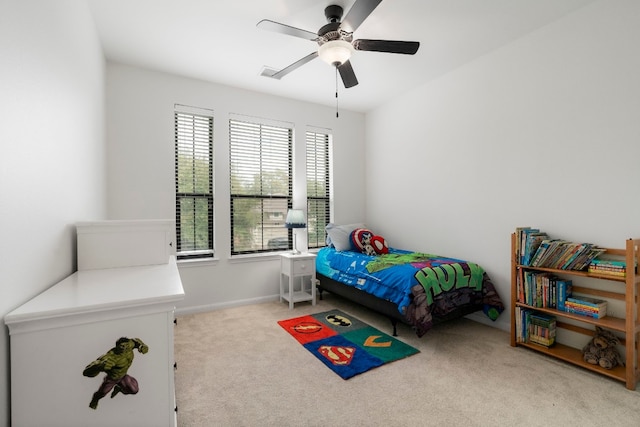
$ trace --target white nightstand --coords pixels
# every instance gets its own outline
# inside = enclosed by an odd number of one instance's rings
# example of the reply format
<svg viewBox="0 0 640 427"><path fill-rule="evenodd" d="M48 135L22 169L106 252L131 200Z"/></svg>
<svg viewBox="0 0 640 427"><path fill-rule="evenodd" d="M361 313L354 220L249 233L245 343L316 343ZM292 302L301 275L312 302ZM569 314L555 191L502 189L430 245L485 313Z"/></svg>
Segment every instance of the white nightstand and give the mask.
<svg viewBox="0 0 640 427"><path fill-rule="evenodd" d="M311 301L314 306L316 303L316 285L315 254L307 253L302 254L284 253L281 257L280 288L280 301L285 300L289 302L289 307L291 310L296 302ZM285 275L288 279L288 287L285 286ZM295 286L297 284L299 277L299 287Z"/></svg>

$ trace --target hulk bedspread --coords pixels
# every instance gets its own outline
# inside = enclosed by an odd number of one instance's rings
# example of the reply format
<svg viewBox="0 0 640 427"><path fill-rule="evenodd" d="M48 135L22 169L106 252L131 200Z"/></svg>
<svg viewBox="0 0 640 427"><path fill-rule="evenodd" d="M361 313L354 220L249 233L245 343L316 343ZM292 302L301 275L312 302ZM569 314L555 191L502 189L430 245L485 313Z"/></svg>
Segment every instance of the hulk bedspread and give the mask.
<svg viewBox="0 0 640 427"><path fill-rule="evenodd" d="M372 256L352 251L338 251L331 247L325 247L320 250L316 259L316 270L321 274L334 280L354 287L397 305L399 311L415 328L417 336L423 336L433 325L433 316L441 317L449 317L464 308L472 307L477 311L481 310L494 321L505 308L489 277L479 265L462 260L435 255L390 248L389 254Z"/></svg>

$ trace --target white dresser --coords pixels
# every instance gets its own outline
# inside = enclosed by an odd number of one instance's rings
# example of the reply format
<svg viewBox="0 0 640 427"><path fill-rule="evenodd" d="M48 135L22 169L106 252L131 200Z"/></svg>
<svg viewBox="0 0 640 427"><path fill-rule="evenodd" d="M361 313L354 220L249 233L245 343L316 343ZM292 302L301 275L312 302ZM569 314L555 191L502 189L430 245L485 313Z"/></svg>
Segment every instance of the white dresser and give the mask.
<svg viewBox="0 0 640 427"><path fill-rule="evenodd" d="M11 417L13 427L50 426L176 426L174 382L173 332L175 303L185 297L175 259L171 254L173 221L106 221L78 224L78 271L10 313L4 319L10 331L11 361ZM114 349L119 338L127 338L132 347L123 351ZM103 357L94 364L94 372L86 376L85 367Z"/></svg>

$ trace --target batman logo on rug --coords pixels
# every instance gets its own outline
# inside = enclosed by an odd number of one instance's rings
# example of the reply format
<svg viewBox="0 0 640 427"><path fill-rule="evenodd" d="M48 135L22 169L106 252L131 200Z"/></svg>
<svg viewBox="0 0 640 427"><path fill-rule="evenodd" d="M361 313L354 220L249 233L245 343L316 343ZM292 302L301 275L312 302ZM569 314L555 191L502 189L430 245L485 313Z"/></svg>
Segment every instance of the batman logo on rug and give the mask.
<svg viewBox="0 0 640 427"><path fill-rule="evenodd" d="M331 314L327 316L326 315L326 319L330 324L343 327L348 327L352 325L352 324L351 320L346 317L339 315L335 314Z"/></svg>

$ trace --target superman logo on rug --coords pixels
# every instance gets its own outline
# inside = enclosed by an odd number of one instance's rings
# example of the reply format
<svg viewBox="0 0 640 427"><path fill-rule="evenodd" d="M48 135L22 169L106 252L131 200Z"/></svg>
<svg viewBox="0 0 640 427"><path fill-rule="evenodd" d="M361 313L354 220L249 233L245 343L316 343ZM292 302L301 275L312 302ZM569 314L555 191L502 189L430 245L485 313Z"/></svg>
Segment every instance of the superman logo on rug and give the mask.
<svg viewBox="0 0 640 427"><path fill-rule="evenodd" d="M345 380L387 363L416 354L420 351L340 310L330 311L278 321L279 325L292 335L296 340L328 367Z"/></svg>

